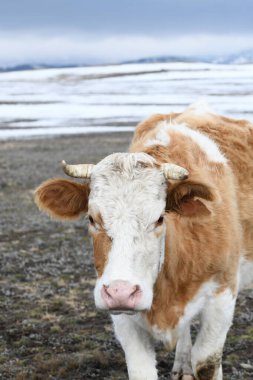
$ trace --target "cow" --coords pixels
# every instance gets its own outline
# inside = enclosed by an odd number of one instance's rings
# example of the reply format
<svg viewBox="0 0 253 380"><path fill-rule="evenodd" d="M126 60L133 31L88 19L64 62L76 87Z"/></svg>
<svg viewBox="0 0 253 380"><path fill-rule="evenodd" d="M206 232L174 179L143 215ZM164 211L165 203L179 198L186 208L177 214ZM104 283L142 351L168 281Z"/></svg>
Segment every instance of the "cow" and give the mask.
<svg viewBox="0 0 253 380"><path fill-rule="evenodd" d="M83 183L60 179L49 179L37 188L35 197L38 207L54 218L63 220L76 219L84 214L88 214L90 234L93 240L94 260L97 277L94 293L96 308L108 311L111 315L116 336L124 351L130 380L158 380L154 347L155 340L162 341L169 350L176 348L175 359L171 374L173 380L222 380L222 354L227 334L232 322L238 289L249 285L253 278L253 124L244 120L236 120L218 115L208 108L194 104L181 113L159 114L150 117L137 126L128 153L113 153L95 165L89 164L69 165L63 162L64 172L70 176L85 179ZM191 324L195 318L200 318L200 327L193 347L190 330Z"/></svg>

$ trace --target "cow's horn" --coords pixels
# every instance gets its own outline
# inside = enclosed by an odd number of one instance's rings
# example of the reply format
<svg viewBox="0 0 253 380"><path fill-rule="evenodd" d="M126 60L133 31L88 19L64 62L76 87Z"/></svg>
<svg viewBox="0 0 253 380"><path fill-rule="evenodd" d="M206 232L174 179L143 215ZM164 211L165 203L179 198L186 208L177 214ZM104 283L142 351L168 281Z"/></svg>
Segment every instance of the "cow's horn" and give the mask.
<svg viewBox="0 0 253 380"><path fill-rule="evenodd" d="M167 163L165 163L161 165L161 168L163 172L166 179L181 180L188 178L189 174L189 172L184 168L175 164Z"/></svg>
<svg viewBox="0 0 253 380"><path fill-rule="evenodd" d="M69 176L77 178L85 178L89 179L91 176L92 171L95 165L91 164L83 164L71 165L67 164L63 159L62 164L62 166L65 173Z"/></svg>

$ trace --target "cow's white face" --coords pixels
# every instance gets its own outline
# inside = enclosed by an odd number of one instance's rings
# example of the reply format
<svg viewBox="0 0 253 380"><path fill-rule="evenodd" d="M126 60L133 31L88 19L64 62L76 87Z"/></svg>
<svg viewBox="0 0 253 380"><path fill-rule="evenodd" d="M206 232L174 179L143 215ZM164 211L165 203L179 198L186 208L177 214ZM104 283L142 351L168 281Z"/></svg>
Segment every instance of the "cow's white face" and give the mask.
<svg viewBox="0 0 253 380"><path fill-rule="evenodd" d="M90 232L93 238L95 264L98 276L94 292L96 306L101 309L120 310L145 310L151 307L153 296L153 287L163 261L164 251L165 227L163 221L166 199L166 181L161 171L154 167L154 161L151 157L143 153L120 153L109 156L96 165L91 177L88 213L90 221Z"/></svg>

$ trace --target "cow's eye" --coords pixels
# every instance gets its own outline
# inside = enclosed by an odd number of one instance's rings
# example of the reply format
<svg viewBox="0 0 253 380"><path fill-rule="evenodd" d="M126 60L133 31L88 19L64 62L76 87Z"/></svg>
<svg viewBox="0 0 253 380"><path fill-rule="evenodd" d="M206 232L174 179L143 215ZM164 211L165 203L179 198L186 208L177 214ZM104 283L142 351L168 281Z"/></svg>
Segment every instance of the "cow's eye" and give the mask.
<svg viewBox="0 0 253 380"><path fill-rule="evenodd" d="M94 220L92 216L89 215L89 218L88 216L90 224L94 225L92 224L94 224Z"/></svg>
<svg viewBox="0 0 253 380"><path fill-rule="evenodd" d="M159 216L161 217L157 220L156 225L158 226L162 224L164 220L164 216Z"/></svg>

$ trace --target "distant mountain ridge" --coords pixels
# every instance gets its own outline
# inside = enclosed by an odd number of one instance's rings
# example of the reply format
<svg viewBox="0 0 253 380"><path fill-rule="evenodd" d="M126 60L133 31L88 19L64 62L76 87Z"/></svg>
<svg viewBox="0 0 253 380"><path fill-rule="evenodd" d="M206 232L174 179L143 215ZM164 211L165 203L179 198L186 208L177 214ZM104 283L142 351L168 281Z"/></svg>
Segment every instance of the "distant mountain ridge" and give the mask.
<svg viewBox="0 0 253 380"><path fill-rule="evenodd" d="M220 56L193 56L195 57L187 56L175 56L171 55L169 56L161 56L142 58L135 60L130 60L123 63L148 63L179 62L201 62L205 63L224 64L248 64L253 63L253 50L248 50L241 52L228 55Z"/></svg>
<svg viewBox="0 0 253 380"><path fill-rule="evenodd" d="M213 63L217 63L234 64L248 64L253 63L253 50L248 50L240 53L228 55L229 56L220 57L216 57L214 60L213 58Z"/></svg>
<svg viewBox="0 0 253 380"><path fill-rule="evenodd" d="M148 57L120 62L117 64L130 64L153 63L180 62L198 62L218 64L248 64L253 63L253 49L237 53L228 55L220 56L179 56L173 55ZM8 66L0 66L0 72L22 71L27 70L45 69L56 68L64 68L77 67L92 66L92 64L74 64L76 63L62 64L58 63L52 64L44 64L42 63L34 64L25 63L23 64Z"/></svg>
<svg viewBox="0 0 253 380"><path fill-rule="evenodd" d="M10 66L6 66L0 67L0 73L3 72L21 71L30 70L46 69L59 68L65 68L78 67L91 66L87 64L56 64L58 63L52 64L31 64L25 63L23 64Z"/></svg>

